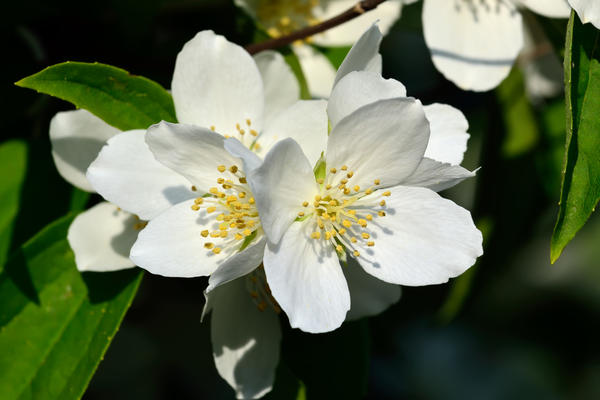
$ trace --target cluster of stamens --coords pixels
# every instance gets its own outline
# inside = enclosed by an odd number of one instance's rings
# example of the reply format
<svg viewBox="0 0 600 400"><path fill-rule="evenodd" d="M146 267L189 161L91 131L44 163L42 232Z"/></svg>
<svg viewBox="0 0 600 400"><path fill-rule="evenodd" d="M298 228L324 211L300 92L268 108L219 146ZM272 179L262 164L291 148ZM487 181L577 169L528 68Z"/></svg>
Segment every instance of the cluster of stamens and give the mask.
<svg viewBox="0 0 600 400"><path fill-rule="evenodd" d="M316 228L310 235L311 239L329 241L338 253L343 253L344 248L353 249L356 242L363 241L369 247L375 246L375 241L367 230L368 224L376 218L386 216L386 202L384 198L391 195L391 191L380 191L381 183L380 179L375 179L372 185L364 190L358 185L350 183L355 174L345 165L338 169L334 167L330 169L326 180L321 178L317 180L321 187L321 193L315 196L312 201L303 201L302 206L307 210L298 212L299 218L312 216L316 221ZM352 254L355 258L360 256L359 250L353 250ZM360 199L360 203L356 204Z"/></svg>
<svg viewBox="0 0 600 400"><path fill-rule="evenodd" d="M217 186L211 187L206 195L195 199L191 209L195 211L205 210L207 214L218 213L212 230L202 230L200 234L205 240L203 247L217 255L225 249L229 249L233 252L238 250L243 241L250 236L260 225L254 199L251 194L244 173L235 165L228 166L220 165L216 168L221 175L216 181ZM191 190L196 191L194 185Z"/></svg>
<svg viewBox="0 0 600 400"><path fill-rule="evenodd" d="M274 38L280 37L306 27L318 24L321 21L315 17L314 10L319 4L319 0L260 0L257 9L257 18L265 27L269 35Z"/></svg>
<svg viewBox="0 0 600 400"><path fill-rule="evenodd" d="M281 308L273 296L267 282L263 266L261 265L246 276L246 287L256 307L261 311L265 311L270 306L278 315L281 311Z"/></svg>
<svg viewBox="0 0 600 400"><path fill-rule="evenodd" d="M250 149L258 150L260 145L255 141L259 134L256 130L252 128L252 123L251 119L246 119L245 124L236 123L235 127L235 131L231 134L224 134L223 136L226 138L234 138L238 140L243 144ZM212 131L216 131L217 127L213 125L209 127Z"/></svg>

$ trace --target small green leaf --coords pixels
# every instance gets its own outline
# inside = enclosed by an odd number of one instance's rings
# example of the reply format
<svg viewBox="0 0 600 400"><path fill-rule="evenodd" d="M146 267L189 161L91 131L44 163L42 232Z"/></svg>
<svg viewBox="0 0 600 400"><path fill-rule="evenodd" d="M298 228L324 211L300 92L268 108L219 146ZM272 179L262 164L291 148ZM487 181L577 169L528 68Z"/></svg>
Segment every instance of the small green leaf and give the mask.
<svg viewBox="0 0 600 400"><path fill-rule="evenodd" d="M600 199L600 31L589 24L583 25L577 16L572 12L567 31L565 64L566 108L567 130L562 184L558 215L551 243L551 262L554 263L560 256L564 248L582 227L591 215Z"/></svg>
<svg viewBox="0 0 600 400"><path fill-rule="evenodd" d="M66 62L51 66L35 74L18 81L16 85L57 97L70 102L79 108L88 110L109 124L121 130L144 129L162 120L176 122L176 117L172 97L161 85L144 77L133 75L122 69L108 65L97 63Z"/></svg>
<svg viewBox="0 0 600 400"><path fill-rule="evenodd" d="M11 244L14 222L19 210L19 205L22 186L26 173L27 147L24 141L9 141L0 145L0 272L6 261Z"/></svg>
<svg viewBox="0 0 600 400"><path fill-rule="evenodd" d="M73 399L80 398L118 328L141 281L142 273L137 269L106 273L80 273L75 267L73 255L66 240L67 229L73 219L72 215L58 220L47 227L24 245L9 261L0 278L0 376L0 392L3 400L23 399Z"/></svg>

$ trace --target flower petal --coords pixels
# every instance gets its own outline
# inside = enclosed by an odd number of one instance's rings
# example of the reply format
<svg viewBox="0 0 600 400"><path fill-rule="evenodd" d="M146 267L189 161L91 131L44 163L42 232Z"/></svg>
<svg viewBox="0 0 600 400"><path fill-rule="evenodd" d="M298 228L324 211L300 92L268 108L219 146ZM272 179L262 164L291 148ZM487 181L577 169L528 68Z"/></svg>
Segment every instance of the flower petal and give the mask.
<svg viewBox="0 0 600 400"><path fill-rule="evenodd" d="M299 45L293 47L294 51L298 58L302 70L305 77L309 92L314 98L325 98L329 97L336 75L336 71L332 63L320 52L307 45Z"/></svg>
<svg viewBox="0 0 600 400"><path fill-rule="evenodd" d="M275 370L279 361L281 334L280 322L276 313L269 308L261 312L253 302L242 278L223 285L208 296L215 296L212 300L211 335L215 364L219 373L235 391L237 398L242 399L258 398L269 392L272 388L275 376Z"/></svg>
<svg viewBox="0 0 600 400"><path fill-rule="evenodd" d="M425 114L430 124L430 136L425 156L438 161L451 164L458 165L462 162L464 154L467 148L467 142L470 136L467 132L469 126L467 120L461 111L449 105L435 103L424 107Z"/></svg>
<svg viewBox="0 0 600 400"><path fill-rule="evenodd" d="M374 219L363 231L369 234L375 245L369 248L363 240L354 245L360 254L358 261L366 272L386 282L410 286L417 286L444 283L450 278L458 276L468 269L483 252L481 232L476 228L469 212L451 201L444 199L429 189L397 186L391 189L391 196L386 199L385 216ZM355 236L360 233L353 232Z"/></svg>
<svg viewBox="0 0 600 400"><path fill-rule="evenodd" d="M290 106L300 98L300 88L297 80L293 72L280 53L271 50L261 52L253 56L261 75L264 85L265 106L264 111L264 125L266 126L271 119L284 109Z"/></svg>
<svg viewBox="0 0 600 400"><path fill-rule="evenodd" d="M77 267L80 271L91 271L104 272L130 268L135 265L129 258L129 252L138 235L141 221L134 216L107 202L102 202L77 216L69 227L67 239L75 255L75 260Z"/></svg>
<svg viewBox="0 0 600 400"><path fill-rule="evenodd" d="M313 37L314 43L321 46L331 47L340 46L347 46L353 44L358 38L357 32L363 32L371 26L376 20L384 35L388 32L391 27L400 17L402 5L402 0L388 0L378 6L374 9L348 22L326 31ZM336 0L334 1L322 1L322 10L316 16L323 20L333 17L352 7L356 4L356 0Z"/></svg>
<svg viewBox="0 0 600 400"><path fill-rule="evenodd" d="M218 267L225 264L238 250L233 246L222 246L222 251L217 254L204 246L208 242L213 243L215 247L220 247L227 239L208 237L204 238L200 233L205 230L211 232L219 230L219 223L216 219L218 212L207 214L205 207L196 212L190 207L194 204L194 200L188 200L170 208L149 222L147 226L143 229L131 250L130 257L136 264L154 274L171 277L190 277L207 276L214 272Z"/></svg>
<svg viewBox="0 0 600 400"><path fill-rule="evenodd" d="M88 179L93 186L105 199L134 214L145 220L153 218L171 206L185 200L199 196L192 191L190 184L185 178L157 161L145 141L145 130L135 130L120 133L109 140L93 163L89 166L87 175Z"/></svg>
<svg viewBox="0 0 600 400"><path fill-rule="evenodd" d="M378 101L362 107L340 121L330 133L326 155L327 167L340 169L345 164L353 173L352 184L366 188L373 185L374 180L379 179L382 186L390 186L400 183L414 172L423 157L429 138L429 125L424 113L421 103L411 98L399 98Z"/></svg>
<svg viewBox="0 0 600 400"><path fill-rule="evenodd" d="M256 239L243 251L236 253L221 265L211 275L209 279L209 284L206 290L207 293L222 285L232 281L249 273L258 267L262 262L266 241L266 237L262 236L260 239Z"/></svg>
<svg viewBox="0 0 600 400"><path fill-rule="evenodd" d="M264 106L263 83L258 69L252 57L241 47L228 41L222 36L216 35L211 31L202 31L184 45L177 57L172 83L172 91L178 122L192 124L208 128L214 126L217 133L233 135L236 131L235 125L250 119L256 131L261 131Z"/></svg>
<svg viewBox="0 0 600 400"><path fill-rule="evenodd" d="M424 0L423 11L423 25L425 40L432 54L433 63L444 76L463 90L485 91L496 87L508 74L523 44L522 18L512 3L493 0L485 0L474 2L459 2L444 0Z"/></svg>
<svg viewBox="0 0 600 400"><path fill-rule="evenodd" d="M224 147L231 155L240 159L243 161L245 171L250 171L260 166L263 162L261 158L257 156L255 152L251 151L238 140L234 138L229 138L224 140Z"/></svg>
<svg viewBox="0 0 600 400"><path fill-rule="evenodd" d="M71 111L59 112L52 118L49 129L52 146L52 154L56 167L63 178L80 189L90 192L95 192L93 188L86 178L85 174L88 167L97 156L105 142L120 131L106 123L86 110L81 109Z"/></svg>
<svg viewBox="0 0 600 400"><path fill-rule="evenodd" d="M207 192L211 186L215 186L217 178L220 176L217 167L223 165L228 168L232 165L239 165L241 160L231 155L224 147L224 137L207 129L192 125L176 124L162 122L149 128L146 135L146 142L157 160L186 178L197 187L201 194Z"/></svg>
<svg viewBox="0 0 600 400"><path fill-rule="evenodd" d="M580 18L583 23L592 23L596 28L600 29L600 3L595 0L568 0L568 1L572 8L576 11Z"/></svg>
<svg viewBox="0 0 600 400"><path fill-rule="evenodd" d="M318 188L314 176L312 168L298 144L292 139L288 138L278 142L266 156L262 165L248 174L248 182L252 189L260 217L262 226L268 239L272 242L277 243L288 227L298 217L298 212L303 209L302 204L304 200L311 201L318 192Z"/></svg>
<svg viewBox="0 0 600 400"><path fill-rule="evenodd" d="M456 185L464 180L476 176L475 172L471 172L460 166L443 163L424 157L419 165L412 175L402 182L402 186L409 186L424 187L437 192L441 191Z"/></svg>
<svg viewBox="0 0 600 400"><path fill-rule="evenodd" d="M318 333L330 331L339 327L344 320L347 312L350 308L350 296L347 284L339 263L337 255L329 243L310 239L310 234L314 226L313 220L309 219L302 222L294 222L285 233L277 246L271 243L267 244L264 260L264 266L267 279L273 295L276 300L288 316L291 326L307 332Z"/></svg>
<svg viewBox="0 0 600 400"><path fill-rule="evenodd" d="M516 2L523 6L528 8L536 13L547 17L554 18L568 18L570 14L570 8L567 0L517 0Z"/></svg>
<svg viewBox="0 0 600 400"><path fill-rule="evenodd" d="M329 122L326 110L327 104L326 100L306 100L297 102L287 109L283 111L266 127L262 134L258 137L257 142L259 146L256 150L257 155L264 157L277 141L287 138L292 138L299 144L309 161L311 165L315 164L325 149L327 144L328 126Z"/></svg>
<svg viewBox="0 0 600 400"><path fill-rule="evenodd" d="M347 265L342 268L344 272L350 292L351 300L351 308L346 316L346 320L353 320L365 317L376 315L384 311L399 300L401 295L401 286L390 284L373 277L365 272L355 259L349 257Z"/></svg>
<svg viewBox="0 0 600 400"><path fill-rule="evenodd" d="M393 79L385 79L375 72L363 71L355 71L348 74L336 84L333 90L327 108L327 112L333 128L339 121L359 108L363 106L379 100L403 97L406 97L406 89L403 84Z"/></svg>
<svg viewBox="0 0 600 400"><path fill-rule="evenodd" d="M352 47L339 67L335 78L334 85L342 79L347 74L354 71L371 70L377 65L377 61L380 57L379 52L379 47L383 36L377 25L378 24L372 24L370 28L365 31Z"/></svg>

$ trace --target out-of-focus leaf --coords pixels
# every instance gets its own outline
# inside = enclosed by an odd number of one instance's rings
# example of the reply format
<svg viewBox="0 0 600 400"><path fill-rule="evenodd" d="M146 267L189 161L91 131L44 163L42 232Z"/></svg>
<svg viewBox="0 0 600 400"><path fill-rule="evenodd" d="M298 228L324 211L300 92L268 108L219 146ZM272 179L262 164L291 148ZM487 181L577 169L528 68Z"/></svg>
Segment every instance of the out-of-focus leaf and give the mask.
<svg viewBox="0 0 600 400"><path fill-rule="evenodd" d="M295 75L300 87L300 95L301 99L311 99L306 79L303 72L298 58L292 50L288 48L283 48L282 53L285 60L291 68Z"/></svg>
<svg viewBox="0 0 600 400"><path fill-rule="evenodd" d="M71 194L70 205L69 210L73 212L78 212L84 210L86 205L90 198L90 193L84 191L74 187Z"/></svg>
<svg viewBox="0 0 600 400"><path fill-rule="evenodd" d="M526 95L523 78L518 69L514 68L509 76L502 83L497 89L496 94L502 110L504 122L507 134L502 146L502 152L505 157L509 158L521 155L532 149L538 141L539 137L539 127L532 107Z"/></svg>
<svg viewBox="0 0 600 400"><path fill-rule="evenodd" d="M339 69L340 66L351 48L351 46L337 47L327 47L315 46L316 50L321 52L331 63L336 70Z"/></svg>
<svg viewBox="0 0 600 400"><path fill-rule="evenodd" d="M17 215L19 208L21 189L26 173L27 147L25 143L21 141L9 141L0 145L0 272L6 261L11 243L14 221Z"/></svg>
<svg viewBox="0 0 600 400"><path fill-rule="evenodd" d="M305 390L304 398L308 400L321 399L354 399L362 398L366 395L370 353L370 339L367 321L363 320L346 323L340 328L332 332L318 335L310 335L298 330L288 330L284 336L282 346L283 359L295 375L303 382ZM302 398L302 386L298 394L298 398Z"/></svg>
<svg viewBox="0 0 600 400"><path fill-rule="evenodd" d="M144 129L162 120L176 122L176 117L172 97L161 85L144 77L133 75L122 69L108 65L97 63L66 62L51 66L35 74L18 81L16 85L54 96L70 102L80 108L88 110L109 124L121 130Z"/></svg>
<svg viewBox="0 0 600 400"><path fill-rule="evenodd" d="M68 216L54 222L25 244L10 259L0 277L0 360L0 392L3 400L22 399L79 399L118 328L126 311L130 305L143 275L138 269L107 273L78 273L73 256L66 239L67 230L74 216Z"/></svg>
<svg viewBox="0 0 600 400"><path fill-rule="evenodd" d="M551 262L556 262L564 248L586 222L594 210L600 198L600 31L589 24L583 25L577 16L572 12L567 32L565 63L566 109L567 130L562 184L558 215L551 243Z"/></svg>

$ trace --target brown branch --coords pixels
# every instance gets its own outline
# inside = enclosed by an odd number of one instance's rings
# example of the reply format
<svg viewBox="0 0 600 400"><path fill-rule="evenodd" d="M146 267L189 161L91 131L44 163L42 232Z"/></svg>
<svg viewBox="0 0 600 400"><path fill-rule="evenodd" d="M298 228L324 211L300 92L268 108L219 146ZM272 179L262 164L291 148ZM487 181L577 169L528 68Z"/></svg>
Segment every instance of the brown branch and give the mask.
<svg viewBox="0 0 600 400"><path fill-rule="evenodd" d="M310 26L294 32L288 35L253 44L247 46L246 49L252 55L264 50L278 48L290 44L294 42L322 32L337 26L353 19L375 8L386 0L364 0L358 2L352 7L338 15L322 22L316 25Z"/></svg>

